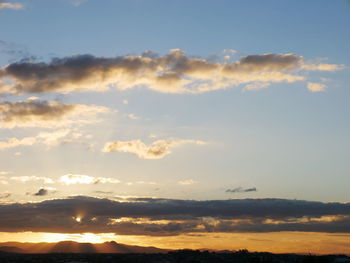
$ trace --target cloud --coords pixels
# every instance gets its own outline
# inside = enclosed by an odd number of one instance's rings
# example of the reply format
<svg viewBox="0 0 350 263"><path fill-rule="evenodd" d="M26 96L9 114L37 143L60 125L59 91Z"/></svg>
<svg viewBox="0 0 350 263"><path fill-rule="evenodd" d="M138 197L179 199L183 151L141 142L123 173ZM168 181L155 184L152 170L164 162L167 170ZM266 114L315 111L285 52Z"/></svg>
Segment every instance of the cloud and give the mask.
<svg viewBox="0 0 350 263"><path fill-rule="evenodd" d="M304 76L297 73L304 71L333 71L343 69L343 65L329 64L308 64L303 57L293 54L266 54L245 56L231 63L225 61L221 63L187 56L182 50L174 49L164 56L159 56L151 52L145 52L140 56L123 56L111 58L97 57L90 55L80 55L62 58L56 58L49 62L16 62L0 68L0 82L3 78L0 88L1 93L30 93L59 92L64 93L82 91L102 91L112 88L124 90L141 86L163 93L201 93L216 90L225 89L230 87L244 85L248 87L265 87L272 83L288 83L305 80Z"/></svg>
<svg viewBox="0 0 350 263"><path fill-rule="evenodd" d="M66 104L54 101L43 101L31 98L26 101L12 102L4 101L0 102L0 128L29 127L40 127L53 128L61 126L66 126L70 124L85 124L97 121L95 117L98 113L104 113L108 111L107 108L100 106L91 106L80 104Z"/></svg>
<svg viewBox="0 0 350 263"><path fill-rule="evenodd" d="M127 115L128 118L132 120L136 120L140 118L136 115L131 113Z"/></svg>
<svg viewBox="0 0 350 263"><path fill-rule="evenodd" d="M8 178L4 176L0 176L0 184L4 185L8 185L8 181L7 180Z"/></svg>
<svg viewBox="0 0 350 263"><path fill-rule="evenodd" d="M5 141L0 141L0 151L9 149L21 146L31 146L35 144L41 144L46 145L50 147L56 146L62 143L71 142L75 142L76 140L74 137L74 133L72 133L70 129L61 129L51 132L42 132L35 136L30 137L18 138L12 137L14 138L10 138ZM16 153L16 155L20 155L20 153Z"/></svg>
<svg viewBox="0 0 350 263"><path fill-rule="evenodd" d="M19 232L26 231L64 233L80 233L84 232L97 233L111 233L133 235L176 235L186 233L225 232L265 232L296 231L342 233L350 233L350 203L326 203L296 200L276 199L240 199L204 201L142 198L131 198L120 201L79 196L62 199L53 199L40 202L0 204L0 232ZM76 217L80 217L80 222L75 221Z"/></svg>
<svg viewBox="0 0 350 263"><path fill-rule="evenodd" d="M0 10L5 9L10 9L19 10L24 8L24 5L20 3L12 3L0 1Z"/></svg>
<svg viewBox="0 0 350 263"><path fill-rule="evenodd" d="M13 173L10 171L0 171L0 176L3 175L7 175Z"/></svg>
<svg viewBox="0 0 350 263"><path fill-rule="evenodd" d="M14 43L6 41L0 40L0 53L1 53L5 54L11 58L10 61L14 61L18 60L21 62L25 62L34 61L38 59L37 57L32 54L24 47L22 47Z"/></svg>
<svg viewBox="0 0 350 263"><path fill-rule="evenodd" d="M48 195L49 191L46 189L42 188L38 190L39 191L33 194L35 196L44 196Z"/></svg>
<svg viewBox="0 0 350 263"><path fill-rule="evenodd" d="M171 149L178 146L185 144L199 144L197 145L205 144L205 142L196 140L188 140L170 139L165 140L158 140L149 145L147 145L140 140L128 141L117 141L107 142L104 147L102 151L105 152L124 152L131 153L136 155L142 159L160 159L171 153Z"/></svg>
<svg viewBox="0 0 350 263"><path fill-rule="evenodd" d="M52 184L54 183L53 179L47 177L29 176L14 176L16 177L11 177L8 179L23 183L25 183L33 181L43 181L43 183L48 184Z"/></svg>
<svg viewBox="0 0 350 263"><path fill-rule="evenodd" d="M96 190L98 191L94 191L94 193L99 194L106 194L107 195L115 193L112 191L104 191Z"/></svg>
<svg viewBox="0 0 350 263"><path fill-rule="evenodd" d="M4 199L8 198L13 194L9 192L2 192L4 193L0 193L0 199Z"/></svg>
<svg viewBox="0 0 350 263"><path fill-rule="evenodd" d="M310 90L312 92L319 92L323 91L328 87L324 84L311 82L308 82L307 85L308 90Z"/></svg>
<svg viewBox="0 0 350 263"><path fill-rule="evenodd" d="M196 183L197 182L191 179L187 179L189 180L184 180L177 182L181 185L191 185Z"/></svg>
<svg viewBox="0 0 350 263"><path fill-rule="evenodd" d="M107 183L116 184L121 182L117 179L104 177L94 177L86 175L74 174L69 174L61 176L59 181L64 184L68 185L75 184L103 184Z"/></svg>
<svg viewBox="0 0 350 263"><path fill-rule="evenodd" d="M249 188L245 189L241 187L238 187L233 189L228 189L224 192L229 193L240 193L251 192L255 192L258 190L255 187L251 188Z"/></svg>
<svg viewBox="0 0 350 263"><path fill-rule="evenodd" d="M77 7L78 7L87 1L88 0L69 0L69 3L74 6Z"/></svg>
<svg viewBox="0 0 350 263"><path fill-rule="evenodd" d="M134 182L126 182L125 184L129 186L136 185L134 184L149 185L157 185L158 183L150 181L138 181Z"/></svg>

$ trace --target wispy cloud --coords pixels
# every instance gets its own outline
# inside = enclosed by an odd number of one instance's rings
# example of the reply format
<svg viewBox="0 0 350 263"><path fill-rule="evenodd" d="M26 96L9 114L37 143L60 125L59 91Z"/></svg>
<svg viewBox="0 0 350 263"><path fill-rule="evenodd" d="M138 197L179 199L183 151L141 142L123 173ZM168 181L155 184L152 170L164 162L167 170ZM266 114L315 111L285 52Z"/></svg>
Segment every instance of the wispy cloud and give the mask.
<svg viewBox="0 0 350 263"><path fill-rule="evenodd" d="M177 182L181 185L192 185L196 183L196 181L191 179L187 179L189 180L184 180Z"/></svg>
<svg viewBox="0 0 350 263"><path fill-rule="evenodd" d="M312 92L319 92L323 91L328 87L324 84L320 83L308 82L307 85L308 90L310 90Z"/></svg>
<svg viewBox="0 0 350 263"><path fill-rule="evenodd" d="M84 3L88 1L86 0L68 0L68 2L72 5L76 7L78 7Z"/></svg>
<svg viewBox="0 0 350 263"><path fill-rule="evenodd" d="M140 118L136 115L132 113L131 113L127 115L128 118L132 120L136 120Z"/></svg>
<svg viewBox="0 0 350 263"><path fill-rule="evenodd" d="M13 194L11 192L5 191L7 192L0 193L0 199L4 199L8 198Z"/></svg>
<svg viewBox="0 0 350 263"><path fill-rule="evenodd" d="M0 150L5 150L17 147L24 146L31 146L37 144L42 144L51 147L59 145L63 143L67 143L67 142L71 143L76 141L74 134L70 129L61 129L51 132L42 132L35 136L21 138L17 138L13 137L8 139L4 141L0 141Z"/></svg>
<svg viewBox="0 0 350 263"><path fill-rule="evenodd" d="M77 184L102 184L107 183L116 184L121 182L119 180L114 178L100 177L95 177L86 175L74 174L68 174L60 177L59 181L64 184L68 185Z"/></svg>
<svg viewBox="0 0 350 263"><path fill-rule="evenodd" d="M173 48L167 55L159 56L153 53L147 52L140 56L124 56L112 58L96 57L89 55L81 55L54 59L49 63L31 63L25 62L13 63L4 67L0 68L0 79L10 79L9 83L4 81L0 86L0 91L5 93L73 92L86 90L95 91L102 91L113 87L123 90L141 86L145 86L156 91L166 93L200 93L229 88L235 86L247 86L248 89L254 87L266 87L272 83L289 83L306 80L304 76L297 73L304 71L335 71L343 68L343 66L334 64L310 63L306 62L303 57L293 54L266 54L245 56L231 63L225 62L219 63L200 58L189 57L181 50Z"/></svg>
<svg viewBox="0 0 350 263"><path fill-rule="evenodd" d="M255 192L257 191L257 188L256 187L248 188L245 189L241 187L236 187L238 188L228 189L224 192L229 193L240 193Z"/></svg>
<svg viewBox="0 0 350 263"><path fill-rule="evenodd" d="M8 2L0 1L0 10L5 9L10 9L19 10L24 9L24 5L20 3L12 3Z"/></svg>
<svg viewBox="0 0 350 263"><path fill-rule="evenodd" d="M23 183L25 183L33 181L41 181L46 184L53 184L54 182L54 180L50 178L46 177L30 176L13 176L15 177L11 177L8 179Z"/></svg>
<svg viewBox="0 0 350 263"><path fill-rule="evenodd" d="M107 142L104 147L102 151L105 152L120 152L131 153L136 155L140 158L145 159L160 159L171 153L171 149L178 146L186 144L193 144L202 145L206 143L198 140L191 140L169 139L166 140L160 140L156 141L149 145L147 145L140 140L128 141L117 141Z"/></svg>

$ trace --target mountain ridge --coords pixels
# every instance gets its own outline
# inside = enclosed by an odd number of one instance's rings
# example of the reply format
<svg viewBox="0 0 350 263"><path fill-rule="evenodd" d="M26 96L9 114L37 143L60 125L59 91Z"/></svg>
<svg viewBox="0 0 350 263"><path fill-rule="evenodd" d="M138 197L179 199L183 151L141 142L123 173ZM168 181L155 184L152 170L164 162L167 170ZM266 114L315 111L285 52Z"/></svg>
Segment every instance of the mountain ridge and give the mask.
<svg viewBox="0 0 350 263"><path fill-rule="evenodd" d="M162 253L166 253L170 250L162 249L150 246L146 247L133 245L129 245L115 242L116 241L109 241L102 243L93 243L83 242L83 243L72 241L61 241L59 242L51 243L47 242L33 243L25 242L27 243L17 242L4 242L0 243L0 252L12 253L21 254L41 254L64 253L83 253L87 254L106 253L122 253L126 254L133 253L143 253L147 254Z"/></svg>

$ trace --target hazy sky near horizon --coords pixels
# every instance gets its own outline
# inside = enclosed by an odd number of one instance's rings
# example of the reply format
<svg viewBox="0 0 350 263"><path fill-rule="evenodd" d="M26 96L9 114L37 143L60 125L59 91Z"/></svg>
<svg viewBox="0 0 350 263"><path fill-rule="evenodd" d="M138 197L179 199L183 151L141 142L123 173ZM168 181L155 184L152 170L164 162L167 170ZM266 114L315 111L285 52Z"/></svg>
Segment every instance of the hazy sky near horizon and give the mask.
<svg viewBox="0 0 350 263"><path fill-rule="evenodd" d="M4 1L0 5L0 201L4 204L19 202L27 209L26 202L37 201L44 206L54 199L74 204L82 199L68 196L85 196L90 201L100 197L137 203L134 198L147 197L162 198L159 202L173 205L170 199L187 200L220 200L231 209L237 204L225 203L227 199L243 199L280 198L279 209L288 207L294 199L322 202L336 202L339 207L308 215L300 213L295 224L307 224L300 219L308 217L308 223L341 221L342 227L332 226L295 227L297 231L343 232L349 224L349 190L350 124L349 119L350 3L344 0L317 0L299 1L260 0L238 1L179 0L175 1L153 0L104 1L90 0L36 0ZM185 233L198 230L197 215L190 214L197 219L186 223ZM269 230L270 224L254 214L254 221ZM288 216L277 211L270 220L288 220ZM163 213L163 208L159 208L161 220L174 220ZM223 220L228 219L217 211L212 214ZM34 231L51 232L44 222L45 227ZM311 203L294 205L305 208L315 204ZM12 226L17 231L31 231L30 227L23 229ZM44 212L49 219L58 215ZM289 226L276 231L295 230ZM151 206L154 202L146 199L142 201ZM137 228L129 233L144 233ZM105 220L114 216L103 214ZM142 218L149 218L150 214L142 214Z"/></svg>

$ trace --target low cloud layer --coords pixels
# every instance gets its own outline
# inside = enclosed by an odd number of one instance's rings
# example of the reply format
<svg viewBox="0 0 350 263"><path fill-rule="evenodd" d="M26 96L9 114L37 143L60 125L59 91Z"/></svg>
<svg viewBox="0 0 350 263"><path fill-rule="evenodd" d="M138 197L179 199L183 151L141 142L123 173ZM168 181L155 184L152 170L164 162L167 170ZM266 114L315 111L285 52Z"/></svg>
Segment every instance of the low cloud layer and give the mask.
<svg viewBox="0 0 350 263"><path fill-rule="evenodd" d="M84 124L96 121L94 118L98 113L104 113L108 111L107 108L100 106L91 106L80 104L66 104L54 101L42 101L35 98L18 102L0 101L0 128L29 127L42 127L51 128L79 123Z"/></svg>
<svg viewBox="0 0 350 263"><path fill-rule="evenodd" d="M160 140L156 141L149 145L147 145L140 140L128 141L117 141L107 142L104 147L102 151L105 152L122 152L131 153L136 155L140 158L145 159L160 159L171 153L171 149L178 146L185 144L196 144L200 145L205 143L201 141L191 140L168 139L166 140Z"/></svg>
<svg viewBox="0 0 350 263"><path fill-rule="evenodd" d="M257 191L256 187L248 188L245 189L241 187L236 187L238 188L228 189L224 192L229 193L240 193L255 192Z"/></svg>
<svg viewBox="0 0 350 263"><path fill-rule="evenodd" d="M55 199L33 203L0 204L0 232L9 232L31 231L36 232L75 233L88 232L145 235L176 235L184 233L203 232L264 232L287 231L308 231L313 232L350 233L350 203L327 203L295 200L275 199L241 199L202 201L140 198L128 199L117 201L87 197L72 197L65 199ZM76 220L79 216L80 220Z"/></svg>
<svg viewBox="0 0 350 263"><path fill-rule="evenodd" d="M306 62L303 57L293 54L266 54L245 56L236 61L230 63L226 60L222 62L214 62L201 58L188 57L182 50L174 49L162 57L149 51L139 56L122 56L113 58L97 57L90 55L80 55L62 58L55 58L50 63L40 62L23 62L13 63L0 68L0 93L9 94L56 92L64 93L88 90L93 91L101 91L111 88L117 88L123 90L140 86L144 86L156 91L166 93L200 93L228 88L234 86L245 86L249 89L265 87L272 83L289 83L305 80L305 75L299 73L310 71L333 71L341 69L342 65L328 64L314 64Z"/></svg>

